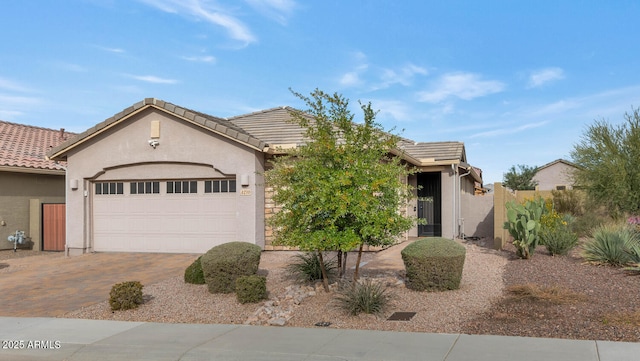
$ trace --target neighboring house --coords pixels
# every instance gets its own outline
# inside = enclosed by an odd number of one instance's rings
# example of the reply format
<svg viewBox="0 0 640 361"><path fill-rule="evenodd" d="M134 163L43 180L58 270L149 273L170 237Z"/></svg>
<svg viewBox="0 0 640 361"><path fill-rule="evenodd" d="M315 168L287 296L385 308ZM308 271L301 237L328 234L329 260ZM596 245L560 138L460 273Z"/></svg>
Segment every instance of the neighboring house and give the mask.
<svg viewBox="0 0 640 361"><path fill-rule="evenodd" d="M537 182L536 190L541 191L561 190L572 189L574 183L573 178L573 172L578 168L575 164L569 161L562 159L557 159L538 168L536 173L532 179Z"/></svg>
<svg viewBox="0 0 640 361"><path fill-rule="evenodd" d="M264 185L263 175L272 157L304 144L303 129L289 122L291 108L281 107L225 119L187 109L153 98L147 98L53 149L49 154L51 159L67 162L67 248L70 255L96 251L166 252L202 253L216 245L231 241L242 241L254 243L268 250L281 248L272 245L272 234L265 221L274 210L270 188ZM441 236L451 238L459 236L462 219L470 205L461 196L473 195L475 183L483 184L480 175L468 164L463 143L457 142L418 143L404 139L394 153L419 170L406 181L419 189L416 200L407 207L407 213L427 220L428 224L414 227L406 236Z"/></svg>
<svg viewBox="0 0 640 361"><path fill-rule="evenodd" d="M65 238L64 224L65 178L64 162L46 160L46 152L69 138L73 134L65 133L64 129L56 130L0 121L0 249L14 249L14 243L8 241L8 236L22 230L32 243L34 250L64 250ZM31 244L16 245L21 249Z"/></svg>

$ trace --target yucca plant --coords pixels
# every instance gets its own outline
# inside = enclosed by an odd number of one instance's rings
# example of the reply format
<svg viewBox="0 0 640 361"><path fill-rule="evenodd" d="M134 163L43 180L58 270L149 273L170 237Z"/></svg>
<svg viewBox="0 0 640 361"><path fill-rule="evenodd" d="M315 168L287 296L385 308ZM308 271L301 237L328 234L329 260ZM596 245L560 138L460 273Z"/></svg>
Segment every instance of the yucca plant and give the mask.
<svg viewBox="0 0 640 361"><path fill-rule="evenodd" d="M322 273L320 265L320 258L317 252L306 252L294 255L295 261L287 266L287 270L300 282L312 282L318 280L322 280ZM325 270L327 272L327 276L330 282L334 279L337 273L338 264L335 260L331 259L328 260L323 257Z"/></svg>
<svg viewBox="0 0 640 361"><path fill-rule="evenodd" d="M584 243L582 253L583 258L588 261L617 266L624 266L636 262L640 262L640 240L636 232L631 228L625 225L608 224L596 227L592 233L592 237Z"/></svg>
<svg viewBox="0 0 640 361"><path fill-rule="evenodd" d="M393 297L387 291L386 287L379 282L375 282L369 279L367 279L357 282L349 281L341 284L336 298L337 305L346 311L351 315L357 315L362 313L378 315L384 313L390 302Z"/></svg>

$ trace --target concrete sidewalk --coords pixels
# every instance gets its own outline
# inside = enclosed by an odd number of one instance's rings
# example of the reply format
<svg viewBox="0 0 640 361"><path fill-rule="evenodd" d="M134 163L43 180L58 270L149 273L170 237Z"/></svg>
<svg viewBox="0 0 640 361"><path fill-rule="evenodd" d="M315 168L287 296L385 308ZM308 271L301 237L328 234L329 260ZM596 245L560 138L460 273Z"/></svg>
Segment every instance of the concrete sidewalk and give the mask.
<svg viewBox="0 0 640 361"><path fill-rule="evenodd" d="M24 318L0 317L0 360L275 360L387 360L454 361L471 360L475 361L528 360L561 361L607 361L638 360L640 356L640 343L613 342L451 334L406 333L399 332L346 330L326 328L305 329L232 325L174 324L51 318Z"/></svg>

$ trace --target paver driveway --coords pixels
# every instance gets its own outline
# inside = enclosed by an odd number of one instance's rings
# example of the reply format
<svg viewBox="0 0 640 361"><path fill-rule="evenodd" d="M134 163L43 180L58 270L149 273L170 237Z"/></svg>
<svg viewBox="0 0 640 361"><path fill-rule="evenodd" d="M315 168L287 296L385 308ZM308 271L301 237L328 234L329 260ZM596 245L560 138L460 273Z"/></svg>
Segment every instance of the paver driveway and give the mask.
<svg viewBox="0 0 640 361"><path fill-rule="evenodd" d="M116 283L127 281L139 281L144 285L149 285L177 275L183 275L185 268L199 256L194 254L111 253L96 253L72 257L66 257L62 254L29 257L5 260L0 263L10 266L0 269L0 316L37 317L55 317L86 306L107 300L112 286Z"/></svg>

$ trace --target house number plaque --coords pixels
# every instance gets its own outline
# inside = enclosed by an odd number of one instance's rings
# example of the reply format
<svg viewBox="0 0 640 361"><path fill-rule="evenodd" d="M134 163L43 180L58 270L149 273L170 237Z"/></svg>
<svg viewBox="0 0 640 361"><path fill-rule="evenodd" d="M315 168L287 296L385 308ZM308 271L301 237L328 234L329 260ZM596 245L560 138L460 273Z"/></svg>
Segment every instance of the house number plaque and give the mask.
<svg viewBox="0 0 640 361"><path fill-rule="evenodd" d="M244 189L240 190L240 195L243 196L247 196L251 195L251 190L249 189Z"/></svg>

